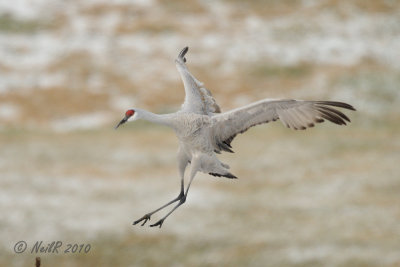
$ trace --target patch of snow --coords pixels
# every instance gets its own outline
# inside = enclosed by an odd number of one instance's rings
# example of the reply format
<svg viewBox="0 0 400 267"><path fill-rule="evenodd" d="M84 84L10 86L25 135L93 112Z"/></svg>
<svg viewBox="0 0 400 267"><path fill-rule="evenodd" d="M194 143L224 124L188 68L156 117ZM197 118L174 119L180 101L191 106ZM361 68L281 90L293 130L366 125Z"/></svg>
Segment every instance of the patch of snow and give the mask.
<svg viewBox="0 0 400 267"><path fill-rule="evenodd" d="M125 111L130 108L134 107L134 106L136 102L134 98L126 96L118 95L114 95L116 96L112 96L110 102L110 106L116 110L121 111Z"/></svg>
<svg viewBox="0 0 400 267"><path fill-rule="evenodd" d="M8 103L1 103L0 106L0 120L4 120L9 121L13 120L20 114L19 109L16 105Z"/></svg>
<svg viewBox="0 0 400 267"><path fill-rule="evenodd" d="M128 4L138 6L146 7L150 7L154 5L155 4L154 0L113 0L112 3L113 4L117 5L122 4ZM83 2L85 6L91 6L97 4L110 4L110 1L104 0L87 0Z"/></svg>
<svg viewBox="0 0 400 267"><path fill-rule="evenodd" d="M76 116L66 118L55 121L52 123L52 127L55 131L62 132L66 132L81 129L87 129L99 127L106 124L110 122L112 117L109 113L103 112L99 112L97 113L93 113Z"/></svg>
<svg viewBox="0 0 400 267"><path fill-rule="evenodd" d="M45 9L47 11L59 3L62 3L62 0L56 0L52 1L46 0L14 0L12 1L0 1L0 7L1 13L10 14L21 19L32 19L37 18L44 13Z"/></svg>

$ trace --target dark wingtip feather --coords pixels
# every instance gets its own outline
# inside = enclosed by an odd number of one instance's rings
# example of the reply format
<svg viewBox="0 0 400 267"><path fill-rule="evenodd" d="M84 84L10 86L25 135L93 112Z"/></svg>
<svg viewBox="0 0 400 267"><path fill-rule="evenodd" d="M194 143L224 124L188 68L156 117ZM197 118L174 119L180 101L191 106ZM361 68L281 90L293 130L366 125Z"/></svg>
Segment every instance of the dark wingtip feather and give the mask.
<svg viewBox="0 0 400 267"><path fill-rule="evenodd" d="M185 60L184 56L185 56L188 51L189 47L187 45L186 48L185 46L179 54L179 57Z"/></svg>
<svg viewBox="0 0 400 267"><path fill-rule="evenodd" d="M352 106L349 104L343 102L331 101L318 101L315 103L320 104L334 106L344 108L355 111L357 110Z"/></svg>
<svg viewBox="0 0 400 267"><path fill-rule="evenodd" d="M232 179L236 179L238 178L234 175L230 173L229 173L225 175L224 176L224 177Z"/></svg>
<svg viewBox="0 0 400 267"><path fill-rule="evenodd" d="M318 109L319 115L323 118L324 118L336 124L342 125L346 125L345 121L338 115L336 113L332 112L328 109L326 109L322 107L321 107L319 108Z"/></svg>
<svg viewBox="0 0 400 267"><path fill-rule="evenodd" d="M231 144L225 141L223 143L226 145L230 148L232 148L232 146L230 145Z"/></svg>
<svg viewBox="0 0 400 267"><path fill-rule="evenodd" d="M230 173L224 174L214 173L210 173L208 174L213 176L220 177L224 177L232 179L236 179L238 178L234 175Z"/></svg>
<svg viewBox="0 0 400 267"><path fill-rule="evenodd" d="M337 109L326 106L319 106L318 104L318 109L323 109L332 114L332 113L336 115L349 122L351 122L350 120L345 114L338 110Z"/></svg>
<svg viewBox="0 0 400 267"><path fill-rule="evenodd" d="M219 143L219 148L224 151L232 153L234 153L234 152L230 147L223 143L221 143L220 145Z"/></svg>

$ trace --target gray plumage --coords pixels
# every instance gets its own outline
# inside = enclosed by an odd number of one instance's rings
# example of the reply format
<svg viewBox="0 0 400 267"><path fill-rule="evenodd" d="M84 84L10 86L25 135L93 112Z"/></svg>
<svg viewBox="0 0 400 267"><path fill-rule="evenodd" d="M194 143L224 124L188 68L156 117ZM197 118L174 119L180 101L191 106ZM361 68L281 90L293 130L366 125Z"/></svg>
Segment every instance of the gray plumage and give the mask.
<svg viewBox="0 0 400 267"><path fill-rule="evenodd" d="M304 130L326 120L339 125L346 125L350 120L346 115L336 108L355 110L351 105L342 102L326 101L309 101L286 99L266 99L223 113L208 89L190 73L185 63L188 47L185 47L176 58L175 63L184 85L185 93L185 99L180 111L175 113L159 115L140 109L135 108L128 110L125 117L117 126L121 125L130 119L134 120L141 119L168 126L174 130L179 140L178 163L179 172L181 177L181 190L178 197L152 212L149 213L133 223L136 224L143 221L142 226L149 220L151 215L175 202L180 201L169 213L156 223L151 225L161 227L165 219L177 208L184 203L192 181L198 171L219 177L236 178L229 170L229 166L223 163L217 158L216 153L227 152L233 152L231 143L236 136L254 126L260 124L280 120L286 127L297 130ZM191 167L188 186L184 192L184 174L188 163Z"/></svg>

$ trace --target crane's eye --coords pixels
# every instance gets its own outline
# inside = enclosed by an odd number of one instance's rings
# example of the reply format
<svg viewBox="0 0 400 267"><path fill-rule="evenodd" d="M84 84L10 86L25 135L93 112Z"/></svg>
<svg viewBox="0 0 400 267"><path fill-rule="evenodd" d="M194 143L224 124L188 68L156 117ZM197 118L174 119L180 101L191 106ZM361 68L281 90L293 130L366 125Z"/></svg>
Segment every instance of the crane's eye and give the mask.
<svg viewBox="0 0 400 267"><path fill-rule="evenodd" d="M125 114L127 117L132 117L130 116L134 115L135 111L132 109L128 110L127 110Z"/></svg>

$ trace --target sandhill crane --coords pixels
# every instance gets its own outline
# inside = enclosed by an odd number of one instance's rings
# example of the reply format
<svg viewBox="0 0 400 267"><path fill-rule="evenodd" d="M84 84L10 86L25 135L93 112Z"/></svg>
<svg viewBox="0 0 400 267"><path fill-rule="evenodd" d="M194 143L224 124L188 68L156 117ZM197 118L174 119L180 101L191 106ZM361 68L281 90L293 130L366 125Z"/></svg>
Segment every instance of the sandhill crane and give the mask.
<svg viewBox="0 0 400 267"><path fill-rule="evenodd" d="M185 93L185 99L181 109L175 113L158 115L139 108L132 108L126 111L125 116L115 128L117 128L129 120L145 120L167 126L174 130L179 140L178 165L181 182L180 192L177 197L159 208L145 215L132 223L135 225L143 221L143 227L153 214L176 202L178 202L165 216L155 223L151 227L157 226L161 227L165 219L175 210L186 201L190 186L197 172L201 172L219 177L236 178L229 170L229 166L223 163L216 157L216 153L227 152L233 152L231 143L237 134L244 132L253 126L264 123L279 120L287 127L297 130L303 130L326 120L339 125L346 125L346 121L350 122L350 118L334 107L355 110L351 105L342 102L326 101L308 101L288 99L265 99L227 112L221 113L220 109L210 92L188 71L185 55L189 47L185 47L179 54L175 61L178 70L184 85ZM184 186L184 175L187 164L191 165L188 184L185 191Z"/></svg>

